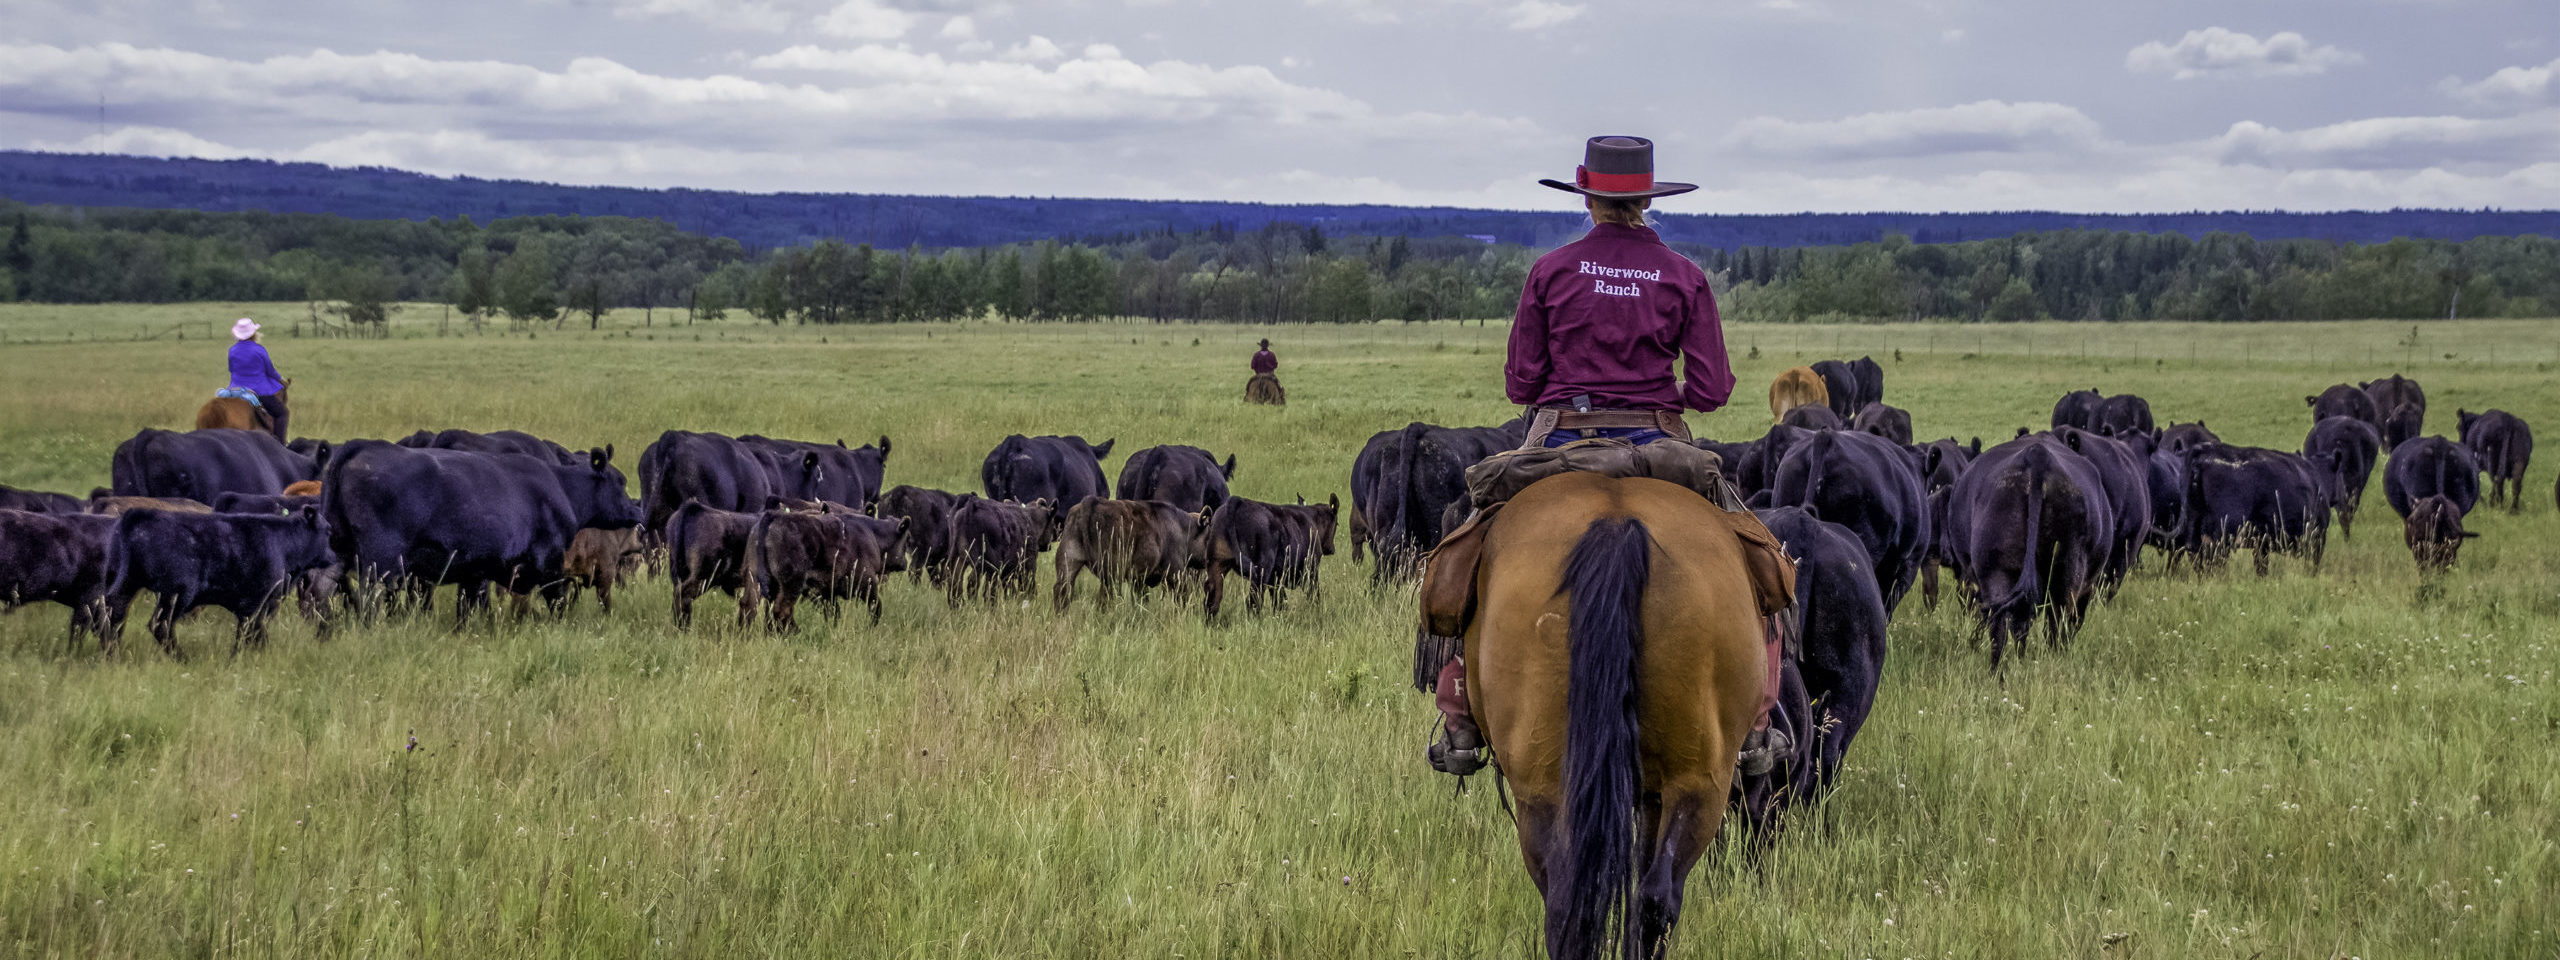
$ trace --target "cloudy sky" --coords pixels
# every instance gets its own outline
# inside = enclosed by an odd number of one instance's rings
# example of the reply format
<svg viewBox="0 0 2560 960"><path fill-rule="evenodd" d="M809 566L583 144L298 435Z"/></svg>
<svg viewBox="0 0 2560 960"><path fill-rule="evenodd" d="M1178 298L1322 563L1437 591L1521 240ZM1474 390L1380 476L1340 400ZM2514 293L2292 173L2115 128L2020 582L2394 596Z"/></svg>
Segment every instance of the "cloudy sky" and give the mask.
<svg viewBox="0 0 2560 960"><path fill-rule="evenodd" d="M1704 185L1665 207L1686 212L2045 209L2088 211L2560 206L2560 21L2549 0L1689 0L1059 0L0 0L0 148L285 159L560 182L734 189L1556 206L1536 176L1569 176L1585 135L1628 132L1657 139L1662 176Z"/></svg>

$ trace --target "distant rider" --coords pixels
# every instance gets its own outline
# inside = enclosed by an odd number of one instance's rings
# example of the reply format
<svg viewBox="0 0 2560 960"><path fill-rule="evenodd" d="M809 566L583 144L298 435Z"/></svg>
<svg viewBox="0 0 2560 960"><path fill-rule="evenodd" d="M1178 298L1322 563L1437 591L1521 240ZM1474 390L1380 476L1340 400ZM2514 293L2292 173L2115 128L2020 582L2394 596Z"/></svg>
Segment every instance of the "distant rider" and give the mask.
<svg viewBox="0 0 2560 960"><path fill-rule="evenodd" d="M286 441L289 415L283 394L285 386L260 338L260 325L248 318L241 318L230 328L236 342L229 350L228 359L230 375L229 386L217 395L247 400L267 414L273 433L280 443Z"/></svg>
<svg viewBox="0 0 2560 960"><path fill-rule="evenodd" d="M1259 349L1251 357L1251 371L1255 374L1275 374L1277 365L1277 357L1270 349L1270 342L1267 338L1259 341Z"/></svg>

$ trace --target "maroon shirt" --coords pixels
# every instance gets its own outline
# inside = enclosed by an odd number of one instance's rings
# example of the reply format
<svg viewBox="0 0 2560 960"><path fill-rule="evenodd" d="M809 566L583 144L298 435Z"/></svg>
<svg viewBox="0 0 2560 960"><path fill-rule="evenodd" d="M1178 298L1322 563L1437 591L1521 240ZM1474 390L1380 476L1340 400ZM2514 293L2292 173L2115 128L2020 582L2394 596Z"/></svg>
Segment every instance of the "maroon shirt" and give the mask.
<svg viewBox="0 0 2560 960"><path fill-rule="evenodd" d="M1680 410L1714 411L1726 403L1736 383L1726 353L1717 307L1704 272L1691 261L1668 248L1650 228L1601 223L1580 240L1550 252L1534 263L1525 284L1510 338L1505 374L1508 399L1524 405L1568 405L1572 397L1588 394L1595 409ZM1674 357L1682 361L1686 387L1675 385Z"/></svg>
<svg viewBox="0 0 2560 960"><path fill-rule="evenodd" d="M1273 373L1276 369L1277 364L1276 355L1267 350L1259 350L1251 357L1251 368L1254 373Z"/></svg>

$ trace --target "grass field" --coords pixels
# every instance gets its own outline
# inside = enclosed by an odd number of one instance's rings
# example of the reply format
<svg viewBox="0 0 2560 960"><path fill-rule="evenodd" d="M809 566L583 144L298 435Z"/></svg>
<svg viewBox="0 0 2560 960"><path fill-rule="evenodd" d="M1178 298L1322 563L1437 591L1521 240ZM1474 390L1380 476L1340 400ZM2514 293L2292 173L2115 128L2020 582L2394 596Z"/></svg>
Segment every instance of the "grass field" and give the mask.
<svg viewBox="0 0 2560 960"><path fill-rule="evenodd" d="M899 581L880 628L808 618L799 637L668 629L665 584L646 582L615 612L450 633L440 619L345 632L324 644L288 615L267 651L228 659L228 617L211 612L181 629L189 664L134 643L119 661L63 653L60 607L0 617L0 951L17 956L1520 957L1537 953L1540 915L1507 821L1486 788L1459 797L1419 757L1435 713L1409 688L1411 593L1367 591L1343 554L1321 601L1210 629L1173 606L961 611ZM2377 487L2358 535L2317 571L2280 558L2273 576L2140 573L2068 651L2032 650L1994 682L1958 614L1906 608L1895 624L1884 689L1837 793L1783 838L1766 870L1715 861L1693 874L1677 957L2554 957L2560 943L2560 534L2549 467L2535 468L2522 515L2477 513L2463 565L2426 596ZM1370 433L1409 422L1490 423L1509 415L1498 388L1504 327L938 326L820 330L611 317L608 331L440 337L432 306L402 313L389 340L270 339L295 391L296 433L344 439L432 427L519 428L574 444L613 444L626 464L665 427L895 442L888 481L971 489L980 456L1007 432L1063 432L1238 453L1237 493L1270 501L1345 491L1350 458ZM2464 406L2560 425L2560 325L2541 323L2397 324L1740 328L1729 334L1743 384L1734 409L1691 420L1705 436L1757 436L1769 377L1818 356L1876 354L1923 436L2005 437L2074 387L2144 393L2164 420L2204 419L2231 441L2294 448L2309 425L2305 394L2402 369L2426 384L2434 432ZM301 305L0 308L0 483L80 491L105 482L112 447L142 426L180 427L221 379L224 341L190 330L249 312L284 328ZM1273 337L1292 403L1276 411L1240 402L1246 352Z"/></svg>

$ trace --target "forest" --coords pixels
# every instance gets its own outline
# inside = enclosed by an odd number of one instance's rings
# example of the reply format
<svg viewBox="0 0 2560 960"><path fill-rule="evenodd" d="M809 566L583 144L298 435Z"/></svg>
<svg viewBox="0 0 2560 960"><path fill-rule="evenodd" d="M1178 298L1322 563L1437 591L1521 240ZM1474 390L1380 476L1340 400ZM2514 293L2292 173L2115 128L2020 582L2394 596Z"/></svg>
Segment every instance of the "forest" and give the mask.
<svg viewBox="0 0 2560 960"><path fill-rule="evenodd" d="M831 324L975 318L1323 323L1508 317L1538 247L1466 237L1344 232L1294 222L1114 233L971 246L883 248L833 239L763 250L654 219L596 216L362 220L330 214L41 207L0 200L0 299L58 303L306 300L352 323L379 323L400 302L445 302L467 317L521 323L590 323L611 307L666 308L682 319ZM2371 243L2083 229L2027 232L1990 239L1931 244L1894 233L1876 241L1830 246L1672 244L1710 272L1728 318L1764 322L1940 320L1962 322L2193 320L2230 321L2560 316L2560 242L2545 236L2389 240Z"/></svg>

